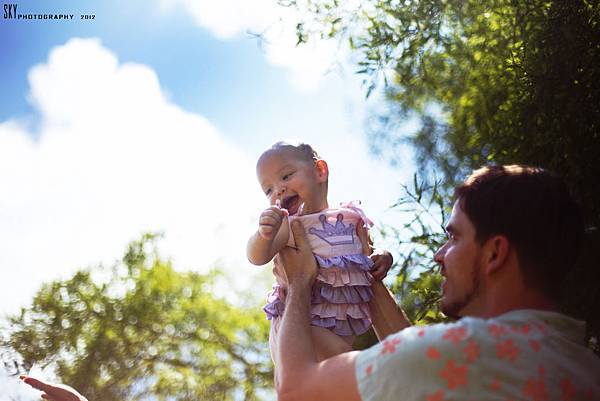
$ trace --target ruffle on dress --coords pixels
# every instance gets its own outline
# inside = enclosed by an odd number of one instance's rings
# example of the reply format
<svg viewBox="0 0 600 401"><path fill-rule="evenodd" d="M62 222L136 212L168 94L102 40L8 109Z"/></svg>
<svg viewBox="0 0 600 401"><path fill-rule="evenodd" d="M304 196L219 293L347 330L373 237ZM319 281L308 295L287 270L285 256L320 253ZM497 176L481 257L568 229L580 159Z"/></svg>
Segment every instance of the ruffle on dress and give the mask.
<svg viewBox="0 0 600 401"><path fill-rule="evenodd" d="M373 293L369 286L359 286L337 287L326 286L317 286L313 287L312 296L312 304L319 304L328 303L337 304L358 304L371 301Z"/></svg>
<svg viewBox="0 0 600 401"><path fill-rule="evenodd" d="M335 318L338 320L346 320L347 317L358 319L366 318L370 317L368 305L364 303L358 304L344 304L323 303L319 304L315 304L311 306L311 314L324 318Z"/></svg>
<svg viewBox="0 0 600 401"><path fill-rule="evenodd" d="M315 326L326 328L331 330L338 335L343 336L350 336L364 334L371 326L370 319L366 318L360 319L348 318L345 320L339 320L335 318L322 318L315 316L311 318L311 324Z"/></svg>
<svg viewBox="0 0 600 401"><path fill-rule="evenodd" d="M373 281L373 277L369 272L373 264L370 258L362 254L337 256L332 258L325 258L315 255L319 266L317 277L312 289L311 298L311 321L313 325L329 329L339 335L347 336L364 334L371 326L368 302L374 297L370 286ZM276 283L267 299L267 305L263 308L269 320L273 319L282 315L285 307L283 289Z"/></svg>
<svg viewBox="0 0 600 401"><path fill-rule="evenodd" d="M361 270L369 271L373 265L372 260L367 256L362 254L348 255L336 256L329 258L325 258L315 254L315 257L317 261L319 266L325 268L337 267L341 267L347 269L353 266L359 266Z"/></svg>
<svg viewBox="0 0 600 401"><path fill-rule="evenodd" d="M365 286L371 286L373 279L370 273L362 271L350 271L337 268L332 268L330 269L320 269L317 276L317 280L325 283L333 287L338 287L354 285Z"/></svg>
<svg viewBox="0 0 600 401"><path fill-rule="evenodd" d="M269 321L283 314L285 305L283 300L284 298L280 284L274 284L272 290L267 297L267 304L263 308L263 310L266 314Z"/></svg>

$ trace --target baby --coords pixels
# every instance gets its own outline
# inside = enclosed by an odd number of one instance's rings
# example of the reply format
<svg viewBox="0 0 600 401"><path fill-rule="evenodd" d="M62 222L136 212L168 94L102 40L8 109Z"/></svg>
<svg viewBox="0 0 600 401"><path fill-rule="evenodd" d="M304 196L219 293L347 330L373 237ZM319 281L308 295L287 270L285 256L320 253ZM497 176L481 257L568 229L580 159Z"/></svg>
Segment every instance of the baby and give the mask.
<svg viewBox="0 0 600 401"><path fill-rule="evenodd" d="M312 332L317 353L321 360L350 350L354 337L367 331L371 325L368 303L373 294L370 286L374 278L382 279L392 265L392 256L387 252L380 252L373 255L367 230L373 224L360 209L351 203L335 208L329 208L327 197L329 173L327 163L307 144L293 145L279 141L260 156L257 165L257 175L261 186L271 206L260 214L258 231L248 240L247 254L249 261L256 265L266 264L286 245L295 246L289 224L292 219L298 219L303 223L309 242L319 266L318 274L312 290L311 312ZM285 285L283 273L276 257L273 271L277 279L264 310L271 321L270 346L273 358L277 345L277 334L285 303Z"/></svg>

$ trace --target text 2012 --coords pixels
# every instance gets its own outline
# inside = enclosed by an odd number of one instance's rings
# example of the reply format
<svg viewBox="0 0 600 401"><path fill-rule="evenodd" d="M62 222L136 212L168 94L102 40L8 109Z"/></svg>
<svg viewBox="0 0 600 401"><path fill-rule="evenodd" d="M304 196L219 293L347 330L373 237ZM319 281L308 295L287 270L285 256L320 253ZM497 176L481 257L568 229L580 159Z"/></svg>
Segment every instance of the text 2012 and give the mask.
<svg viewBox="0 0 600 401"><path fill-rule="evenodd" d="M80 17L81 20L94 20L96 16L94 15L96 14L81 14Z"/></svg>

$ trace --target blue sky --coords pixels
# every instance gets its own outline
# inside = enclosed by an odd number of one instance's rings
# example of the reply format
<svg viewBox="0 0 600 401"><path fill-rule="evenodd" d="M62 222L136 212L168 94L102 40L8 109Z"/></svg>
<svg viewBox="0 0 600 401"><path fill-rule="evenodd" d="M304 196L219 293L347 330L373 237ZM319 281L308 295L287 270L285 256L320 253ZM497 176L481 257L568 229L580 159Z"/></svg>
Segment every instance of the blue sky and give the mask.
<svg viewBox="0 0 600 401"><path fill-rule="evenodd" d="M246 32L224 39L217 39L209 30L197 27L182 7L162 11L157 1L146 2L133 0L128 2L106 1L89 2L86 7L75 1L58 1L52 2L22 1L18 3L18 12L65 12L77 15L89 11L97 17L92 21L75 20L71 22L1 20L0 35L4 55L0 70L2 78L3 95L0 100L0 118L5 119L17 116L30 116L31 110L26 97L28 89L27 72L31 66L45 60L50 49L63 44L71 37L95 37L116 54L121 62L137 62L151 66L160 77L161 85L173 101L186 110L201 113L226 132L241 139L248 137L249 130L257 131L271 129L274 121L280 126L290 119L285 116L320 112L314 97L320 97L323 93L299 93L291 90L286 70L269 64L259 41ZM270 118L260 118L265 109L270 111Z"/></svg>
<svg viewBox="0 0 600 401"><path fill-rule="evenodd" d="M55 1L15 0L19 13L67 13L75 16L73 21L23 21L0 18L0 186L4 192L0 200L0 272L0 314L14 313L19 306L26 305L42 282L66 277L78 268L100 264L109 265L119 258L128 243L145 231L162 231L165 235L159 246L178 268L204 271L217 264L235 277L229 293L256 287L258 297L268 285L265 270L251 267L245 259L245 241L256 226L257 216L266 205L254 175L254 162L262 150L279 139L299 139L313 144L331 165L330 203L360 199L375 221L392 223L395 217L385 210L400 194L400 184L411 178L412 166L408 152L397 170L369 154L365 129L367 117L380 106L376 96L367 101L359 81L338 42L321 42L298 48L294 47L293 14L266 0L201 0ZM248 32L265 32L266 42L260 42ZM95 20L79 20L81 13L95 14Z"/></svg>

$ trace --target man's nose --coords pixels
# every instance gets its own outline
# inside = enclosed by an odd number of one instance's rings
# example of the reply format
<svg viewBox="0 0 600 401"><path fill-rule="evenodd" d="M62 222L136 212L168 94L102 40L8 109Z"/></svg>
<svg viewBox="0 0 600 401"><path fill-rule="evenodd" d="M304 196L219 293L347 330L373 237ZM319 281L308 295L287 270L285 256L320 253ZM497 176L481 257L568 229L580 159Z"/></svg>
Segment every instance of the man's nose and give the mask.
<svg viewBox="0 0 600 401"><path fill-rule="evenodd" d="M445 250L446 244L445 244L436 251L433 258L436 263L441 264L443 263L443 259L445 254Z"/></svg>

